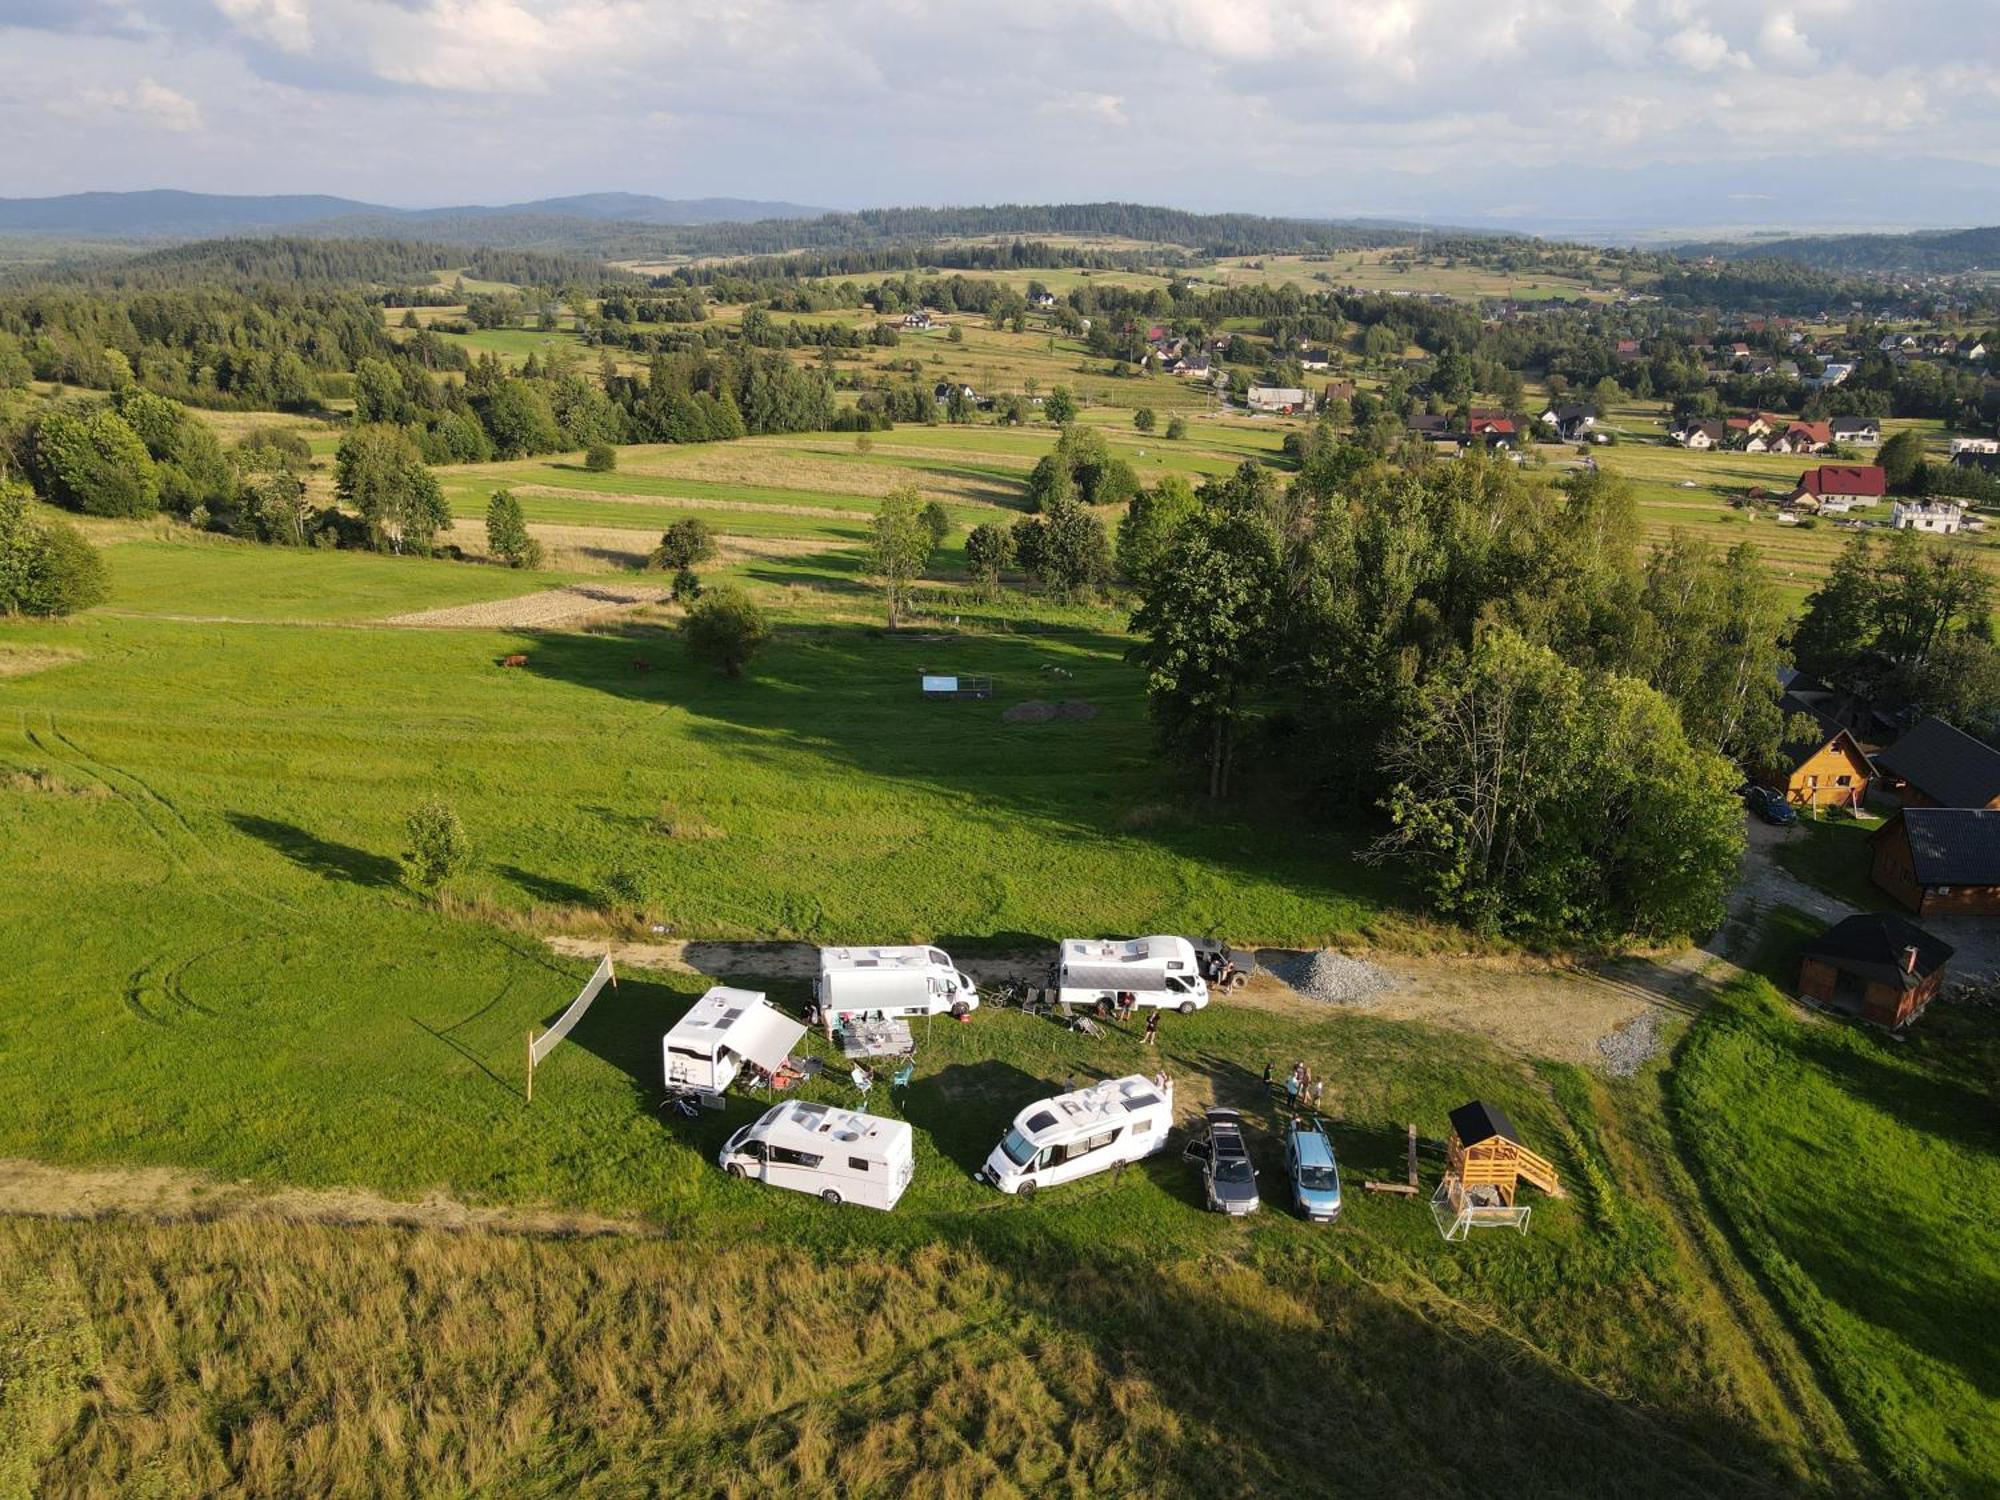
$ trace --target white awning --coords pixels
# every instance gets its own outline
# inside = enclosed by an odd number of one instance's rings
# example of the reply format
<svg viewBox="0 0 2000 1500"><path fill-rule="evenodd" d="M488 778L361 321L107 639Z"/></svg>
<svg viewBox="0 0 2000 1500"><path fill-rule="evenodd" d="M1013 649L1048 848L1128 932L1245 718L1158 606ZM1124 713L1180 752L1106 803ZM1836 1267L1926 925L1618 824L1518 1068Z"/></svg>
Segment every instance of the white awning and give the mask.
<svg viewBox="0 0 2000 1500"><path fill-rule="evenodd" d="M722 1047L767 1073L774 1072L804 1035L807 1028L764 1003L748 1010L729 1030L722 1043Z"/></svg>

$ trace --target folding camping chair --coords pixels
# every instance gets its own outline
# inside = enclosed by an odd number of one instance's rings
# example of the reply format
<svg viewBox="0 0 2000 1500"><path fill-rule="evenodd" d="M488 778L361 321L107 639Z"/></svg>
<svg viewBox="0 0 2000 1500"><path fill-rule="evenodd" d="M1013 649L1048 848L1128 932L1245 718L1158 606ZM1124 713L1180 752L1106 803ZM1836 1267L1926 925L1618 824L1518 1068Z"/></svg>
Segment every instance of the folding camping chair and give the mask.
<svg viewBox="0 0 2000 1500"><path fill-rule="evenodd" d="M914 1074L915 1065L912 1060L896 1071L892 1077L890 1087L893 1094L896 1089L908 1089Z"/></svg>

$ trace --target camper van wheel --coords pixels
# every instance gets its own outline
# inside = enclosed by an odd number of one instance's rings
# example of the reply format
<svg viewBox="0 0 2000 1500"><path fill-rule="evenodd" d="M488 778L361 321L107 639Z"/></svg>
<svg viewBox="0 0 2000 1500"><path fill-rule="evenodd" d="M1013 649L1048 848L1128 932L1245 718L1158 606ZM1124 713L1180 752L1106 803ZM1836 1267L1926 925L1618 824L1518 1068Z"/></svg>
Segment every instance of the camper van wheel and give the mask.
<svg viewBox="0 0 2000 1500"><path fill-rule="evenodd" d="M1024 1199L1032 1197L1036 1193L1037 1185L1034 1181L1025 1181L1017 1188L1017 1196Z"/></svg>
<svg viewBox="0 0 2000 1500"><path fill-rule="evenodd" d="M838 1205L843 1201L840 1194L836 1189L829 1188L822 1191L820 1195L823 1201L830 1205Z"/></svg>
<svg viewBox="0 0 2000 1500"><path fill-rule="evenodd" d="M1184 1016L1191 1016L1196 1011L1196 1007L1192 999L1181 1003L1178 1007L1179 1013Z"/></svg>
<svg viewBox="0 0 2000 1500"><path fill-rule="evenodd" d="M728 1175L733 1178L741 1178L745 1175L743 1167L740 1163L732 1162L727 1165L726 1171Z"/></svg>

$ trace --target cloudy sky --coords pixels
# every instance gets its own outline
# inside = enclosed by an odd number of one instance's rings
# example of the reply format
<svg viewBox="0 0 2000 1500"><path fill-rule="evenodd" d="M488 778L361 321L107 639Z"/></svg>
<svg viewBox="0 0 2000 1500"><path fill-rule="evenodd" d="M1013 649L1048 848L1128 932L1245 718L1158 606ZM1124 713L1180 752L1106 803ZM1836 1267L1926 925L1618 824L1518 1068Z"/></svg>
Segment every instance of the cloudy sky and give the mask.
<svg viewBox="0 0 2000 1500"><path fill-rule="evenodd" d="M224 192L325 192L402 205L505 201L594 190L776 198L833 206L1106 198L1329 216L1388 214L1572 229L1655 220L1685 224L1960 224L2000 222L2000 31L1988 0L1183 0L715 0L0 0L0 197L165 186Z"/></svg>

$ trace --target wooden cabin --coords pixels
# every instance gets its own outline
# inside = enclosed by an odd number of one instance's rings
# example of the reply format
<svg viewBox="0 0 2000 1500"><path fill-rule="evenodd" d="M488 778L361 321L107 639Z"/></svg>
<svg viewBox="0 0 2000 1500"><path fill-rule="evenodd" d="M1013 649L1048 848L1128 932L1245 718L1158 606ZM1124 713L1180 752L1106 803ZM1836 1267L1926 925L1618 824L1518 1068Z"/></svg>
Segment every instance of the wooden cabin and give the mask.
<svg viewBox="0 0 2000 1500"><path fill-rule="evenodd" d="M1553 1197L1563 1196L1556 1169L1544 1158L1522 1145L1509 1118L1499 1107L1476 1100L1450 1112L1451 1133L1447 1142L1446 1187L1457 1184L1457 1199L1495 1197L1501 1205L1513 1207L1519 1179L1523 1179Z"/></svg>
<svg viewBox="0 0 2000 1500"><path fill-rule="evenodd" d="M1841 920L1802 951L1798 986L1800 994L1831 1008L1886 1027L1900 1027L1917 1018L1939 990L1953 948L1900 917L1886 914L1858 914Z"/></svg>
<svg viewBox="0 0 2000 1500"><path fill-rule="evenodd" d="M1813 809L1836 806L1859 810L1876 769L1855 733L1800 697L1789 694L1780 702L1787 715L1802 714L1816 726L1811 736L1782 745L1770 779L1793 805Z"/></svg>
<svg viewBox="0 0 2000 1500"><path fill-rule="evenodd" d="M2000 808L2000 753L1936 716L1921 720L1875 757L1887 791L1906 807L1955 808Z"/></svg>
<svg viewBox="0 0 2000 1500"><path fill-rule="evenodd" d="M1943 915L1988 915L2000 913L2000 809L1909 806L1898 812L1871 836L1873 881L1918 916Z"/></svg>

